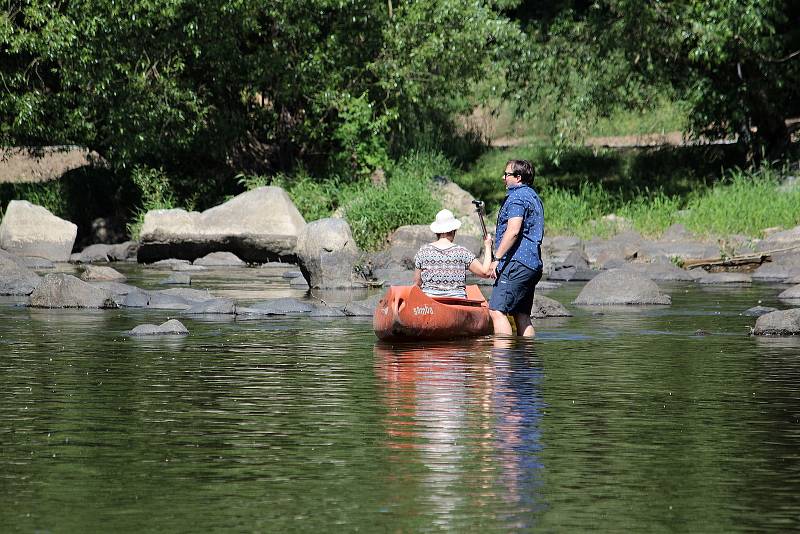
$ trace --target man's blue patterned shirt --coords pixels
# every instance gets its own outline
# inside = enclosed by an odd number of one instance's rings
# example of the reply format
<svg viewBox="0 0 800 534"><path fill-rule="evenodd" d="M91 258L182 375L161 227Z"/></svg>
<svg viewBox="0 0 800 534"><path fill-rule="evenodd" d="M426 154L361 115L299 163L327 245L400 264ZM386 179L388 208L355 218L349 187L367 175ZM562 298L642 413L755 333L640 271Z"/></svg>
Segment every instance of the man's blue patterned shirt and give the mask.
<svg viewBox="0 0 800 534"><path fill-rule="evenodd" d="M544 232L544 209L540 198L533 188L525 184L508 187L507 194L498 214L495 243L499 245L506 230L510 219L516 217L523 217L521 233L516 242L500 261L497 269L501 270L507 262L513 259L518 261L530 268L536 270L542 268L541 253L541 243Z"/></svg>

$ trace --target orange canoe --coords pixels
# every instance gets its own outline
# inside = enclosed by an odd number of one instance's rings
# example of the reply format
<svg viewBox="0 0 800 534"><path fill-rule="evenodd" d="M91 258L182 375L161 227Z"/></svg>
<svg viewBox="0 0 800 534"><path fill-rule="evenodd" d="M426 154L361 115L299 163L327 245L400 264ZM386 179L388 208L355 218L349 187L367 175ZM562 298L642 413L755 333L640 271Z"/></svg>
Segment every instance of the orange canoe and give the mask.
<svg viewBox="0 0 800 534"><path fill-rule="evenodd" d="M431 297L423 293L419 287L415 286L392 286L378 304L373 319L373 328L378 338L388 340L411 339L446 339L487 335L493 332L487 304L477 285L470 285L466 287L467 298L439 297Z"/></svg>

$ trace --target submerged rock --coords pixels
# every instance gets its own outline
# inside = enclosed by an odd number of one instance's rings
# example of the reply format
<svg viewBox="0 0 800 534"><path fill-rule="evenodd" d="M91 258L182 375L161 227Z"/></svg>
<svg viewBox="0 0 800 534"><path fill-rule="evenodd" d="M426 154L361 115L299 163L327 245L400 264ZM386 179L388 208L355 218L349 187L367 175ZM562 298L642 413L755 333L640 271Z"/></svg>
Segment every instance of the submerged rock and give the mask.
<svg viewBox="0 0 800 534"><path fill-rule="evenodd" d="M188 335L189 333L188 329L179 321L175 319L171 319L159 325L147 324L138 325L126 333L130 336L166 335Z"/></svg>
<svg viewBox="0 0 800 534"><path fill-rule="evenodd" d="M292 298L279 298L259 302L246 307L237 307L236 311L237 315L279 315L306 314L312 312L315 308L312 304Z"/></svg>
<svg viewBox="0 0 800 534"><path fill-rule="evenodd" d="M175 272L168 277L158 282L161 285L191 285L191 276L188 274L180 272Z"/></svg>
<svg viewBox="0 0 800 534"><path fill-rule="evenodd" d="M743 311L742 315L746 316L759 317L766 314L777 310L777 308L760 306L756 306Z"/></svg>

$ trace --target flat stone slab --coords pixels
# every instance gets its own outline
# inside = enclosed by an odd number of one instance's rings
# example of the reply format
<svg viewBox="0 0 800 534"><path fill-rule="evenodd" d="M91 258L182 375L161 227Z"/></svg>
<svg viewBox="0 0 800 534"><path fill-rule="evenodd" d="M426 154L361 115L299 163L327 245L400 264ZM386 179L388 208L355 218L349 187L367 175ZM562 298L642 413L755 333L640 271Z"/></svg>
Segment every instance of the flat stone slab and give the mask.
<svg viewBox="0 0 800 534"><path fill-rule="evenodd" d="M175 319L171 319L159 325L149 324L138 325L131 330L125 333L130 336L144 336L167 335L188 335L189 333L188 329L179 321Z"/></svg>
<svg viewBox="0 0 800 534"><path fill-rule="evenodd" d="M236 312L236 307L235 302L231 299L218 298L195 303L181 313L185 315L234 315Z"/></svg>
<svg viewBox="0 0 800 534"><path fill-rule="evenodd" d="M749 284L752 282L752 278L747 273L725 272L721 272L719 273L705 273L696 279L696 283L709 285L724 284Z"/></svg>
<svg viewBox="0 0 800 534"><path fill-rule="evenodd" d="M170 269L170 270L179 265L191 265L191 262L189 260L173 258L168 258L152 262L146 265L148 267L155 268Z"/></svg>
<svg viewBox="0 0 800 534"><path fill-rule="evenodd" d="M313 317L317 318L322 317L345 317L346 313L342 310L334 307L326 306L317 306L310 312L309 317Z"/></svg>
<svg viewBox="0 0 800 534"><path fill-rule="evenodd" d="M236 315L280 315L307 314L312 312L316 308L312 304L292 298L279 298L259 302L246 307L237 307Z"/></svg>
<svg viewBox="0 0 800 534"><path fill-rule="evenodd" d="M39 270L49 270L55 268L55 264L49 260L42 258L26 256L23 256L19 258L22 265L30 269Z"/></svg>

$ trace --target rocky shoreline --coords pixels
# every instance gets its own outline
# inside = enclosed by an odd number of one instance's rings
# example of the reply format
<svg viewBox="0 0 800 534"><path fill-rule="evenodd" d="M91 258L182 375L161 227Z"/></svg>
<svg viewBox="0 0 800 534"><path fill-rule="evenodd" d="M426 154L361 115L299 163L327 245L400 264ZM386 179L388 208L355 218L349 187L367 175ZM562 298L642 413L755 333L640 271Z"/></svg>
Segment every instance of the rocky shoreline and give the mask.
<svg viewBox="0 0 800 534"><path fill-rule="evenodd" d="M27 296L28 306L46 308L128 308L176 311L185 316L222 315L245 319L276 315L302 314L314 317L372 316L379 296L338 306L292 298L272 299L246 305L195 288L183 287L149 291L126 283L125 276L110 266L115 262L137 262L154 269L168 269L171 274L159 283L171 286L191 286L193 273L210 269L227 269L234 278L237 269L246 269L279 259L292 289L346 289L410 284L413 277L413 257L419 247L433 239L426 225L400 227L389 238L386 249L375 254L358 250L347 221L333 217L306 223L284 191L274 186L255 189L202 213L179 210L157 210L146 214L139 243L95 244L73 253L76 226L53 215L44 208L22 201L11 201L0 225L0 295ZM577 306L605 306L670 305L671 299L659 289L658 282L684 282L705 285L746 285L756 281L791 285L776 296L788 308L780 310L756 306L742 313L758 317L752 335L800 335L800 227L774 232L759 242L736 235L715 242L693 236L680 225L673 225L659 240L649 240L628 229L609 239L582 240L571 236L546 237L542 245L544 275L531 314L534 318L571 316L568 308L540 293L563 282L586 282L573 304ZM470 213L471 199L467 193L449 192L456 213L464 223L456 241L478 253L481 245L477 215ZM757 259L728 271L721 267L683 269L679 264L748 255ZM131 331L128 335L185 335L185 328L171 323L167 326L147 325ZM62 272L50 272L58 263L67 262L81 266L81 278ZM472 279L470 283L491 284L486 280Z"/></svg>

